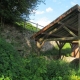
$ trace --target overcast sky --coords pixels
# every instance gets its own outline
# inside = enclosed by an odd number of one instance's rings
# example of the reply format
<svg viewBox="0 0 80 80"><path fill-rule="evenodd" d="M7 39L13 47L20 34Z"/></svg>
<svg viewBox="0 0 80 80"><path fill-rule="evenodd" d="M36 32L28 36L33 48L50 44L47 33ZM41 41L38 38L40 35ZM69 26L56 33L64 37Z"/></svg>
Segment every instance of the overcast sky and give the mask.
<svg viewBox="0 0 80 80"><path fill-rule="evenodd" d="M45 0L45 4L41 3L43 4L40 4L37 10L33 10L34 13L35 11L35 14L30 16L31 21L39 24L39 25L46 26L47 25L58 17L66 11L72 7L77 4L80 5L80 0Z"/></svg>

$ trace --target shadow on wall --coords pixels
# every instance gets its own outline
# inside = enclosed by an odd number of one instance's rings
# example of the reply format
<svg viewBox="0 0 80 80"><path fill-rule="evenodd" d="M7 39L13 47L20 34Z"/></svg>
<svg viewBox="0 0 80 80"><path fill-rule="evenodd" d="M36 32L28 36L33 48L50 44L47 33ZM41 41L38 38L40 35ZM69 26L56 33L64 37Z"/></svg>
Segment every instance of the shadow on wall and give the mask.
<svg viewBox="0 0 80 80"><path fill-rule="evenodd" d="M55 45L56 47L56 45L55 41L46 41L43 46L42 45L41 51L47 51L54 48Z"/></svg>

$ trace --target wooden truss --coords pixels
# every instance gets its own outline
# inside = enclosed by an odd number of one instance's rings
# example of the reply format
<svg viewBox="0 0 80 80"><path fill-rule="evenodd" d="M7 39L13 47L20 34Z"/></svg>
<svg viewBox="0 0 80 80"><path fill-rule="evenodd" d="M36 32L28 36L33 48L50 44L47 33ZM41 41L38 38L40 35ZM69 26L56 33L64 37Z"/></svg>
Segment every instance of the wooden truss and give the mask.
<svg viewBox="0 0 80 80"><path fill-rule="evenodd" d="M77 5L73 7L63 14L58 18L52 22L48 25L46 26L41 30L32 36L33 39L34 37L37 44L37 47L40 49L46 40L47 41L56 41L57 44L59 48L59 56L61 56L61 50L63 46L64 46L66 42L72 43L72 41L78 41L79 47L79 69L80 67L80 6Z"/></svg>

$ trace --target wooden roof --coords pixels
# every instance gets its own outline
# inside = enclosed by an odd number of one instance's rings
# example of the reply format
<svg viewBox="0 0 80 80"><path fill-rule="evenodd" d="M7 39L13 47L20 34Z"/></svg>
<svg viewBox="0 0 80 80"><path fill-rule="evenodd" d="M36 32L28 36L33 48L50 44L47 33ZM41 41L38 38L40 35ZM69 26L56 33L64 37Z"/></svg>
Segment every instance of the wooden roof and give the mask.
<svg viewBox="0 0 80 80"><path fill-rule="evenodd" d="M74 6L60 16L55 20L53 21L38 32L34 34L31 38L35 39L35 41L39 41L50 40L59 41L62 40L60 41L71 40L77 40L78 38L78 24L79 20L78 22L79 16L80 15L78 15L80 11L80 6L78 5L76 5Z"/></svg>

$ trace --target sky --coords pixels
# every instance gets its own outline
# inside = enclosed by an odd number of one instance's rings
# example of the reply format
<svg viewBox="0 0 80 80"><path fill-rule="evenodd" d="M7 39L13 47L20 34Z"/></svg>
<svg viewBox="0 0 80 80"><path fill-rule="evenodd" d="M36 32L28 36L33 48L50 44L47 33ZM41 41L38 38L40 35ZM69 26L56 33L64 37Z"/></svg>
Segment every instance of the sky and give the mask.
<svg viewBox="0 0 80 80"><path fill-rule="evenodd" d="M80 0L45 0L45 4L43 3L42 3L39 5L38 6L37 10L33 10L33 11L35 14L30 15L30 21L31 21L40 25L43 26L43 27L38 26L40 27L38 28L43 28L44 27L49 24L49 23L53 21L65 12L72 7L77 4L80 5Z"/></svg>

